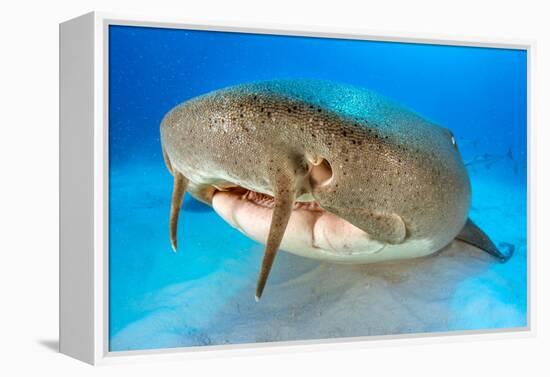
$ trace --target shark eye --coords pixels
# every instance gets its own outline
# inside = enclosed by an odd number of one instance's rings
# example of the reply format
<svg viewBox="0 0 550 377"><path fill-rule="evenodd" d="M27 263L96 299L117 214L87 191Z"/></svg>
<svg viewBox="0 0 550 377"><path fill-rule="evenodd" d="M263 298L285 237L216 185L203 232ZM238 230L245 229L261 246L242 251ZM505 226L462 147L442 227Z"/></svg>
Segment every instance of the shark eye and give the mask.
<svg viewBox="0 0 550 377"><path fill-rule="evenodd" d="M448 132L448 133L450 140L452 144L455 149L458 149L457 143L453 133L448 129L445 130Z"/></svg>

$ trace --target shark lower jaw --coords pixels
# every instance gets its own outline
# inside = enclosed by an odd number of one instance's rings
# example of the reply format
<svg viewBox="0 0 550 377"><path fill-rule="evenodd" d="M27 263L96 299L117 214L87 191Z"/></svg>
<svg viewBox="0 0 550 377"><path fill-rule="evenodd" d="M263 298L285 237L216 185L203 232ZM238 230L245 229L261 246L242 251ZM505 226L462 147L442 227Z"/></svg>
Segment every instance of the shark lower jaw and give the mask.
<svg viewBox="0 0 550 377"><path fill-rule="evenodd" d="M281 244L281 249L295 254L307 257L338 262L355 262L363 257L377 253L383 249L385 245L372 239L368 234L347 221L325 210L315 201L295 202L294 207ZM212 201L213 208L223 219L249 237L265 245L271 223L274 201L273 197L238 187L225 191L216 191L213 196Z"/></svg>

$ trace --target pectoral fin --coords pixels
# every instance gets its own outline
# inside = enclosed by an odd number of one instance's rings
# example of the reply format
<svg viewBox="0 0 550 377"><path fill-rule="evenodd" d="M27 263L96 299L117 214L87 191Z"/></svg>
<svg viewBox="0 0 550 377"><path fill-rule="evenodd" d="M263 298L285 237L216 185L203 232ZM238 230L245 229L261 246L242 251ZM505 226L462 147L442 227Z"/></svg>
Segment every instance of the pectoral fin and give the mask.
<svg viewBox="0 0 550 377"><path fill-rule="evenodd" d="M406 224L400 216L394 213L385 213L377 211L373 211L368 209L336 209L324 207L328 211L333 213L350 222L368 234L374 239L383 243L392 244L400 244L407 238L407 231Z"/></svg>
<svg viewBox="0 0 550 377"><path fill-rule="evenodd" d="M367 217L367 228L371 234L375 235L375 238L390 244L400 244L405 240L407 231L406 226L403 220L399 215L392 213L369 213Z"/></svg>
<svg viewBox="0 0 550 377"><path fill-rule="evenodd" d="M502 243L501 246L503 246L505 250L503 251L499 250L484 232L470 219L468 219L463 229L456 238L457 239L483 250L498 259L502 262L506 262L513 254L514 250L514 245L507 243Z"/></svg>

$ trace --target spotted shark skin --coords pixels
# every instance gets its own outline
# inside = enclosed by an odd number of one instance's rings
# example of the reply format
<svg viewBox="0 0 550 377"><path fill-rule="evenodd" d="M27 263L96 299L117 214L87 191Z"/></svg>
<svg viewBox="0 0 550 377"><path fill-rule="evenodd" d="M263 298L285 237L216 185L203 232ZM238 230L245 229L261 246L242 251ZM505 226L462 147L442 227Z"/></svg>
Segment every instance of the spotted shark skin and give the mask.
<svg viewBox="0 0 550 377"><path fill-rule="evenodd" d="M410 110L370 90L335 82L310 80L278 80L244 84L218 90L189 100L175 107L166 114L160 126L163 156L174 181L170 219L170 237L173 249L177 248L177 224L184 192L210 205L228 222L250 237L266 245L256 292L257 300L261 297L277 252L280 248L302 256L341 263L368 263L388 260L414 258L434 253L457 238L480 248L504 261L511 256L514 247L509 247L507 253L500 251L483 231L468 218L471 196L470 182L453 134L447 129L424 119Z"/></svg>

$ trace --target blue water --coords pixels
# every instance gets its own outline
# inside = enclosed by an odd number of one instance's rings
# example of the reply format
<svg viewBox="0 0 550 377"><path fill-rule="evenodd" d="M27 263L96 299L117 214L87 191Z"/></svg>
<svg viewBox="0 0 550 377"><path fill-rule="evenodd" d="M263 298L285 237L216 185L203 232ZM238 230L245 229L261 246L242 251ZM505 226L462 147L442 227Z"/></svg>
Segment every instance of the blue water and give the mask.
<svg viewBox="0 0 550 377"><path fill-rule="evenodd" d="M111 351L338 337L521 327L527 324L526 217L526 106L527 58L525 51L517 50L278 36L118 26L109 27L109 141L110 185L109 264L110 276L109 301L110 345ZM496 242L514 243L517 253L503 266L458 242L434 257L390 266L351 266L328 265L279 252L270 281L270 293L257 305L253 298L256 277L261 261L261 246L230 227L208 207L186 196L179 231L181 251L172 254L167 231L172 179L162 160L158 128L163 115L177 104L201 94L233 84L275 78L308 78L333 80L370 88L397 101L419 114L453 131L472 180L473 203L470 215Z"/></svg>

